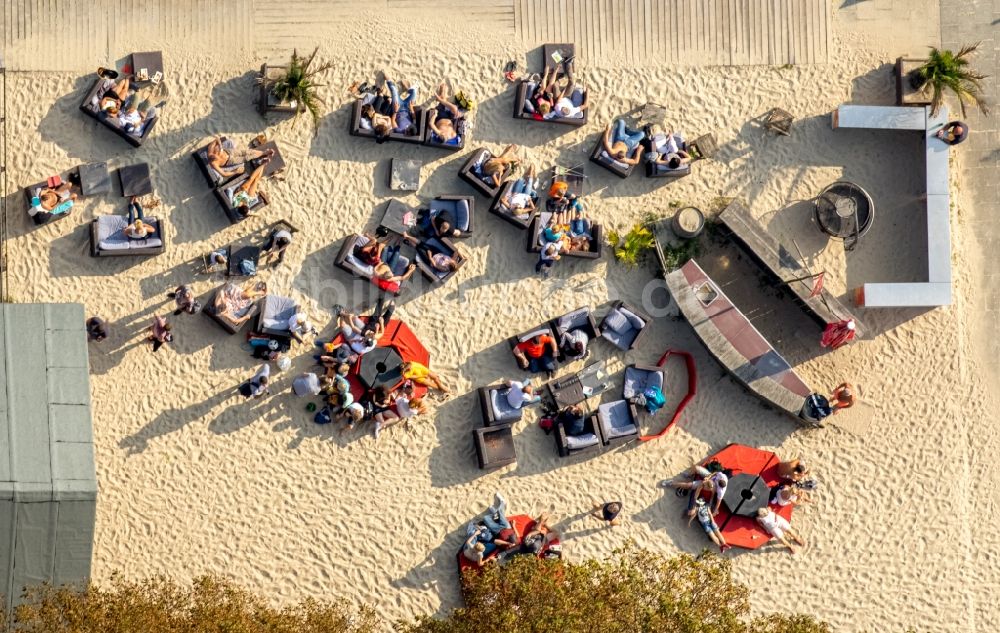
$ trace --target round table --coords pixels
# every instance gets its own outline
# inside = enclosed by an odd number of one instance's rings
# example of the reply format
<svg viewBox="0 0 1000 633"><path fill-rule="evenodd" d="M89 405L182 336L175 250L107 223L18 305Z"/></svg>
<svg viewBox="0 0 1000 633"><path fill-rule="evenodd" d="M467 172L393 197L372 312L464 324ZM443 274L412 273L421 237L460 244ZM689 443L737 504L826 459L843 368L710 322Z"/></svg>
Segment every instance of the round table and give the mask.
<svg viewBox="0 0 1000 633"><path fill-rule="evenodd" d="M853 183L845 181L838 181L825 188L814 201L814 209L817 222L823 232L838 239L849 240L860 239L871 227L874 219L875 207L870 195L861 187Z"/></svg>
<svg viewBox="0 0 1000 633"><path fill-rule="evenodd" d="M749 517L755 517L758 509L768 505L770 490L762 478L756 475L742 473L730 476L723 499L723 503L731 514Z"/></svg>
<svg viewBox="0 0 1000 633"><path fill-rule="evenodd" d="M374 389L379 386L393 387L400 382L401 378L400 366L403 360L399 353L392 347L378 347L361 357L357 374L360 381L369 389Z"/></svg>

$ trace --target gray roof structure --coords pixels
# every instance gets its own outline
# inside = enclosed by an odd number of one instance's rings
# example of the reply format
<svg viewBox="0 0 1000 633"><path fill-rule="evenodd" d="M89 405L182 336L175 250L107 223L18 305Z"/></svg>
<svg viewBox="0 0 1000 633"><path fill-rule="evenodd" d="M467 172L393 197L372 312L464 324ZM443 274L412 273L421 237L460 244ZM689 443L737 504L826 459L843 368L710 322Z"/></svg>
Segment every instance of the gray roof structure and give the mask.
<svg viewBox="0 0 1000 633"><path fill-rule="evenodd" d="M97 491L90 403L87 339L82 304L0 304L0 591L8 608L17 603L24 586L47 581L56 585L84 582L90 574Z"/></svg>

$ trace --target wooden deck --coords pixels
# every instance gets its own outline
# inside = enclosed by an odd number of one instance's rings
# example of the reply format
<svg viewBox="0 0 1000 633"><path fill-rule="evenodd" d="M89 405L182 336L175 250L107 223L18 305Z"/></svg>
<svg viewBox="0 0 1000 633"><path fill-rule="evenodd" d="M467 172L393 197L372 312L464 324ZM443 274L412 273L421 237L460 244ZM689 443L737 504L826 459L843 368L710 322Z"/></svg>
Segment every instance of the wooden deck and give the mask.
<svg viewBox="0 0 1000 633"><path fill-rule="evenodd" d="M581 60L596 68L605 60L625 60L634 65L753 65L820 64L829 61L829 0L284 0L10 0L0 4L0 24L6 69L21 71L90 71L133 50L155 50L169 47L202 48L209 42L222 43L220 63L242 60L249 56L262 60L317 44L331 48L330 35L339 25L368 12L405 18L407 12L433 8L451 14L450 27L460 34L464 24L488 25L531 49L546 42L563 41L576 42Z"/></svg>

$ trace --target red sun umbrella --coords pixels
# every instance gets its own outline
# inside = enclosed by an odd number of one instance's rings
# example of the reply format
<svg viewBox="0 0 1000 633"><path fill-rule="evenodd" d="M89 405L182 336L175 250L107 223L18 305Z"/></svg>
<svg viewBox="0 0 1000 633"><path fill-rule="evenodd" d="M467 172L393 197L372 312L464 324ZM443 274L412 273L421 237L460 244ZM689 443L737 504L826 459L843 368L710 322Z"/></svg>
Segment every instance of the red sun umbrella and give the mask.
<svg viewBox="0 0 1000 633"><path fill-rule="evenodd" d="M360 400L368 390L378 385L383 385L390 389L397 387L403 380L398 366L403 362L414 361L429 367L430 354L406 323L394 319L389 321L382 336L377 343L376 349L364 355L354 364L349 374L352 394L356 400ZM422 397L428 388L414 383L414 397ZM333 341L334 346L344 342L343 336L339 334ZM362 321L367 322L369 317L361 317Z"/></svg>
<svg viewBox="0 0 1000 633"><path fill-rule="evenodd" d="M852 341L856 335L856 327L853 319L848 319L833 323L828 324L825 328L820 343L821 347L829 347L834 350Z"/></svg>
<svg viewBox="0 0 1000 633"><path fill-rule="evenodd" d="M696 394L697 390L697 375L696 368L693 357L690 353L684 351L668 349L661 357L656 365L662 368L671 355L678 355L683 357L685 361L688 378L688 386L686 395L679 401L669 422L659 431L653 434L640 436L639 440L643 442L659 438L668 432L676 423L685 407Z"/></svg>
<svg viewBox="0 0 1000 633"><path fill-rule="evenodd" d="M727 544L748 549L756 549L768 542L771 537L756 521L757 508L768 506L769 490L782 482L777 474L778 458L774 453L743 445L731 444L704 460L703 465L717 460L731 474L719 512L715 517ZM793 506L770 505L771 509L790 522Z"/></svg>

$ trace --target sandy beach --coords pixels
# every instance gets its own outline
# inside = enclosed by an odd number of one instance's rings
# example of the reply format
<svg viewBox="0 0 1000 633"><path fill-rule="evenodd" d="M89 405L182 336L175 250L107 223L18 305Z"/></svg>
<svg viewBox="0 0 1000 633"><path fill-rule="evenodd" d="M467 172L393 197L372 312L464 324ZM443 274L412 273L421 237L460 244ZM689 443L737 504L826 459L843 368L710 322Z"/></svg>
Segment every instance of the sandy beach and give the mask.
<svg viewBox="0 0 1000 633"><path fill-rule="evenodd" d="M954 305L929 311L859 309L868 338L832 353L818 353L819 330L755 320L808 383L825 392L846 379L861 386L864 403L858 418L811 431L763 406L723 373L685 322L672 317L653 261L629 271L607 254L598 261L561 261L547 281L534 275L535 256L524 252L524 235L485 212L487 200L478 196L475 233L460 245L469 262L446 285L400 301L397 313L428 347L432 365L457 395L432 402L431 414L382 434L317 426L290 389L291 378L312 366L311 345L293 347L291 370L274 374L271 397L245 402L234 389L256 369L242 336L229 336L203 315L172 317L177 341L153 355L142 339L152 317L174 307L164 294L185 282L206 296L222 278L196 273L204 254L283 218L300 228L282 266L261 272L272 291L296 299L328 338L333 303L369 307L375 293L332 266L343 237L376 226L383 202L397 195L384 185L390 157L423 160L418 195L398 196L414 204L440 194L473 192L456 174L470 151L518 143L522 157L539 167L582 165L608 121L649 101L667 106L668 120L690 138L712 131L721 146L714 160L699 161L693 175L668 184L634 175L625 181L588 163L587 199L592 217L609 229L626 230L650 213L667 218L678 205L714 209L720 198L742 198L773 235L797 242L813 271L825 271L825 287L842 299L864 281L911 281L925 269L920 146L903 138L832 131L828 114L840 103L893 104L891 63L901 51L855 31L834 12L829 62L811 65L692 66L630 61L616 54L580 59L592 106L587 127L562 129L511 119L512 88L500 76L503 63L533 50L483 24L466 23L461 39L441 32L432 11L413 11L403 21L382 14L346 17L301 44L335 66L323 74L325 113L315 136L305 120L260 117L251 101L254 69L267 59L254 54L206 55L199 47L147 40L143 49L163 48L170 96L150 140L136 151L76 110L94 72L6 72L7 263L10 295L15 302L79 302L109 321L112 336L89 351L99 497L93 579L162 573L183 580L205 573L219 573L281 602L338 596L373 604L389 619L447 610L461 604L454 560L467 522L501 489L516 513L552 512L571 561L606 556L630 540L661 553L698 552L708 541L681 517L682 502L656 485L732 441L806 459L820 483L811 503L796 511L793 522L810 544L794 557L772 548L731 553L738 578L752 585L755 611L801 611L829 621L837 631L988 631L1000 626L1000 612L992 599L1000 571L986 528L999 520L989 457L999 443L987 387L998 383L975 356L985 335L971 309L985 255L972 247L962 151L952 152ZM631 362L655 362L667 347L695 353L700 389L675 430L655 442L561 460L531 409L514 428L518 465L485 475L477 468L470 430L480 424L476 387L523 375L510 357L505 338L583 305L602 313L615 299L625 299L657 313L642 348L624 355L601 341L592 353L618 371ZM147 161L168 227L170 249L156 258L89 258L87 224L95 216L126 211L118 192L81 201L70 218L35 229L25 214L21 187L83 162L100 160L114 167ZM469 145L456 154L395 143L381 145L348 136L349 84L379 72L419 82L423 102L443 77L478 100ZM278 142L287 165L283 180L265 183L272 204L246 222L230 226L189 154L216 133L246 142L261 131ZM861 183L878 202L878 219L857 250L850 253L818 232L802 203L840 177ZM776 105L796 114L791 137L767 136L752 120ZM623 525L608 530L586 515L593 502L615 498L624 501ZM665 392L674 403L686 378L671 370Z"/></svg>

